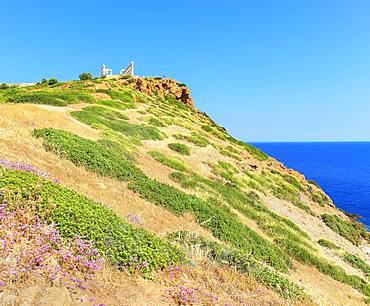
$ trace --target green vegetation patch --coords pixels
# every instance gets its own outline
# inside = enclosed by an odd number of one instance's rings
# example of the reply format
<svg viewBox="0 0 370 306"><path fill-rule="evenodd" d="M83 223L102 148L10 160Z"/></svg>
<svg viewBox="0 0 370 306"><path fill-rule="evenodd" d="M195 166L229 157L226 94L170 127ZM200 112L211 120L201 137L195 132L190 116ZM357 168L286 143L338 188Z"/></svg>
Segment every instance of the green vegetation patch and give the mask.
<svg viewBox="0 0 370 306"><path fill-rule="evenodd" d="M240 248L253 255L256 259L265 261L277 269L286 271L290 263L289 259L272 244L241 223L236 216L223 206L219 206L216 202L204 201L192 195L187 194L169 185L150 179L137 167L130 161L124 158L114 150L102 146L100 143L88 140L68 132L51 129L41 129L34 132L35 136L43 138L46 149L51 150L67 158L77 165L81 165L99 174L115 178L124 181L129 181L128 187L135 192L141 197L158 205L165 207L174 213L179 215L185 212L193 212L198 223L213 232L216 237L231 244L235 247Z"/></svg>
<svg viewBox="0 0 370 306"><path fill-rule="evenodd" d="M241 153L242 152L238 150L233 147L234 146L229 145L225 147L220 146L218 147L217 148L219 152L219 153L225 156L230 157L234 159L239 161L243 159L240 157Z"/></svg>
<svg viewBox="0 0 370 306"><path fill-rule="evenodd" d="M82 109L84 110L72 112L71 115L82 122L94 127L98 126L102 126L113 130L120 133L125 136L130 137L138 141L145 140L159 140L163 139L163 134L155 127L146 125L142 125L131 124L127 121L127 117L121 113L117 111L111 110L101 106L89 106Z"/></svg>
<svg viewBox="0 0 370 306"><path fill-rule="evenodd" d="M303 245L293 240L277 240L277 243L292 256L297 260L304 264L309 264L314 266L322 273L328 275L334 279L341 282L351 286L361 292L368 297L370 297L370 284L363 279L355 275L350 275L346 273L344 269L329 262L315 254L311 252Z"/></svg>
<svg viewBox="0 0 370 306"><path fill-rule="evenodd" d="M151 116L148 120L148 124L159 127L163 127L167 126L164 122L156 118L152 117Z"/></svg>
<svg viewBox="0 0 370 306"><path fill-rule="evenodd" d="M323 214L322 219L326 225L338 234L344 237L350 241L357 246L360 244L363 239L369 240L369 233L364 229L362 224L357 222L353 222L344 220L337 215Z"/></svg>
<svg viewBox="0 0 370 306"><path fill-rule="evenodd" d="M176 157L170 157L158 151L151 151L147 153L154 158L154 159L163 164L173 169L180 171L187 171L188 169L187 165L180 159Z"/></svg>
<svg viewBox="0 0 370 306"><path fill-rule="evenodd" d="M343 259L349 263L354 267L357 268L363 272L368 276L370 275L370 267L364 260L357 256L353 254L346 252L343 255Z"/></svg>
<svg viewBox="0 0 370 306"><path fill-rule="evenodd" d="M202 147L206 147L206 146L211 143L204 137L195 132L192 132L191 135L176 134L172 136L179 140L185 140L194 144L197 146Z"/></svg>
<svg viewBox="0 0 370 306"><path fill-rule="evenodd" d="M131 103L132 107L130 108L135 108L136 106L136 104L133 98L132 92L127 90L125 91L119 91L108 89L98 89L97 92L104 93L108 95L114 100L120 100L127 103Z"/></svg>
<svg viewBox="0 0 370 306"><path fill-rule="evenodd" d="M257 148L249 144L236 139L228 134L222 127L220 127L214 123L212 123L212 126L206 124L201 126L202 129L207 132L221 139L222 140L228 141L239 146L243 149L247 151L254 157L258 160L262 161L268 159L268 155L263 152Z"/></svg>
<svg viewBox="0 0 370 306"><path fill-rule="evenodd" d="M118 110L122 110L131 109L136 107L136 105L133 106L131 103L126 103L120 100L116 100L110 99L112 100L98 100L97 99L96 104L110 107Z"/></svg>
<svg viewBox="0 0 370 306"><path fill-rule="evenodd" d="M36 208L40 215L55 223L63 238L72 238L76 235L85 239L91 240L98 249L113 265L120 269L126 269L132 273L138 269L148 276L151 271L183 260L184 256L177 248L142 229L133 226L125 222L111 210L66 188L27 172L15 170L7 170L0 167L0 189L10 190L13 196L33 200Z"/></svg>
<svg viewBox="0 0 370 306"><path fill-rule="evenodd" d="M280 274L263 265L248 254L242 252L236 249L227 247L215 242L206 239L193 233L181 231L180 232L170 233L169 239L183 247L188 252L195 247L202 249L208 258L215 262L220 266L229 266L235 268L238 272L248 274L264 285L278 292L282 297L286 298L301 299L304 295L303 290Z"/></svg>
<svg viewBox="0 0 370 306"><path fill-rule="evenodd" d="M287 175L283 175L279 172L275 170L270 171L264 171L260 174L258 174L248 171L245 174L250 178L254 180L260 184L258 185L264 186L274 196L280 199L288 201L295 205L297 207L307 212L312 215L315 215L314 211L307 205L302 202L300 192L303 188L299 182L293 176Z"/></svg>
<svg viewBox="0 0 370 306"><path fill-rule="evenodd" d="M332 242L328 240L324 239L320 239L318 242L320 245L325 247L331 250L338 250L341 248Z"/></svg>
<svg viewBox="0 0 370 306"><path fill-rule="evenodd" d="M170 149L182 155L190 155L190 148L184 144L178 143L169 143L168 146Z"/></svg>
<svg viewBox="0 0 370 306"><path fill-rule="evenodd" d="M332 242L324 239L321 239L317 242L321 245L333 251L342 258L355 268L356 268L363 272L368 276L370 275L370 265L369 265L362 259L356 255L352 254L348 252L344 252L341 248Z"/></svg>
<svg viewBox="0 0 370 306"><path fill-rule="evenodd" d="M240 184L240 180L235 176L238 172L238 170L231 164L227 162L223 161L219 161L218 163L210 163L210 165L212 169L212 173L218 175L224 179L237 186Z"/></svg>
<svg viewBox="0 0 370 306"><path fill-rule="evenodd" d="M194 173L174 172L169 176L185 188L197 189L208 193L213 201L217 201L224 205L227 205L235 209L250 219L255 221L267 234L276 239L282 239L293 240L305 245L312 250L312 244L308 235L298 227L295 223L276 214L267 208L259 199L258 195L253 192L245 193L242 191L235 185L217 180L206 179Z"/></svg>
<svg viewBox="0 0 370 306"><path fill-rule="evenodd" d="M13 90L11 89L5 93L4 97L6 102L11 103L22 103L43 104L57 106L65 106L70 104L81 103L94 103L95 99L93 96L79 92L69 91L52 92L42 91L38 91L28 92L20 90Z"/></svg>

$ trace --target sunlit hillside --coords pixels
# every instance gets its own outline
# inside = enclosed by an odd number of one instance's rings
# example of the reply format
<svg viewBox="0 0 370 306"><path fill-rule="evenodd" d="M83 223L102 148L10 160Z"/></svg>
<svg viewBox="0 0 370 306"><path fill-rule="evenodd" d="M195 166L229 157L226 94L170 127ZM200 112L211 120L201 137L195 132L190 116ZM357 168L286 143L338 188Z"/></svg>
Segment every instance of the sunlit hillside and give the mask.
<svg viewBox="0 0 370 306"><path fill-rule="evenodd" d="M2 86L0 90L0 263L0 305L364 305L370 298L368 232L357 222L338 209L318 185L255 148L234 138L204 113L195 108L187 86L173 80L157 78L119 77L49 84L45 82L27 87Z"/></svg>

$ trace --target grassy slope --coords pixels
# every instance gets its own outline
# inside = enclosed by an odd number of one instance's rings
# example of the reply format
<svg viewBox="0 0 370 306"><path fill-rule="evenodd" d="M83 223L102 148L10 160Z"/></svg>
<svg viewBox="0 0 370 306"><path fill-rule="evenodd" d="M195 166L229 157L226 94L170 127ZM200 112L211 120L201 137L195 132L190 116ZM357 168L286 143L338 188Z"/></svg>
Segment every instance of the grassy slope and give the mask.
<svg viewBox="0 0 370 306"><path fill-rule="evenodd" d="M146 200L170 210L173 214L181 215L185 212L192 213L199 225L208 230L228 248L223 253L236 252L229 261L228 265L238 267L242 260L244 267L254 263L254 272L244 268L239 269L241 273L248 273L283 296L299 298L299 291L277 271L286 272L293 259L313 266L323 273L360 291L366 296L370 296L370 290L366 280L354 275L350 275L342 268L321 257L316 243L291 220L286 219L269 210L261 199L261 195L268 195L289 201L303 213L319 217L319 206L328 209L330 202L321 190L283 170L277 170L268 166L268 156L257 149L233 138L205 115L183 105L170 97L147 97L126 87L119 82L98 80L93 82L72 82L61 86L49 87L36 86L21 90L12 89L0 91L0 101L7 103L36 103L62 106L78 103L96 104L71 113L75 119L100 131L103 138L97 141L89 140L70 133L52 129L34 130L34 136L42 139L46 149L55 153L92 172L128 183L128 188ZM143 152L142 148L146 146L146 140L160 145L160 149L146 153L158 162L176 170L169 178L182 186L182 190L150 178L135 163L135 152ZM163 258L156 257L155 245L162 249L162 243L152 236L153 244L149 258L139 249L127 246L126 251L113 250L109 257L121 262L133 256L141 256L142 261L149 262L150 270L166 265L181 258L172 251L163 253ZM65 233L73 229L91 238L89 222L84 228L70 224L76 218L64 212L56 214L59 218L53 219ZM206 159L201 162L210 169L209 176L193 170L192 164L201 152L210 152L211 148L220 161L215 163ZM346 238L357 243L368 236L357 225L349 230L338 232ZM238 213L257 223L261 234L252 230L239 218ZM21 174L4 173L1 186L14 185L11 181ZM55 186L46 188L43 195L51 196L54 201L61 189ZM347 261L357 262L352 265L362 270L365 265L360 261L347 256ZM256 173L247 168L250 160L259 166ZM138 115L135 124L131 121L129 112L134 112ZM102 100L93 97L95 91L107 96ZM208 243L204 245L219 251L221 247ZM96 90L96 85L102 83L107 89ZM265 272L278 273L276 277L267 277ZM98 238L96 242L106 254L104 247ZM312 202L303 201L301 197L311 199ZM172 127L177 127L176 133L171 132ZM85 206L80 209L96 210ZM129 234L128 240L137 235ZM258 263L268 264L259 268ZM210 256L211 261L220 258ZM81 199L77 195L69 197ZM115 220L112 225L121 223ZM184 243L184 252L188 251Z"/></svg>

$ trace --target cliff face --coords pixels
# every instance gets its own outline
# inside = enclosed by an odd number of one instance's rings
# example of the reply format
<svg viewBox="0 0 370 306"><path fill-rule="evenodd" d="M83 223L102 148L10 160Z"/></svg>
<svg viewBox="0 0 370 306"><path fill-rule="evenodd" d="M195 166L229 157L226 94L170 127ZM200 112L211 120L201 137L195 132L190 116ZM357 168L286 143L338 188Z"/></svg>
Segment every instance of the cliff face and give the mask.
<svg viewBox="0 0 370 306"><path fill-rule="evenodd" d="M80 300L113 305L166 305L313 305L362 305L370 295L369 274L368 232L337 209L323 190L313 182L252 146L237 140L205 114L195 109L188 88L170 78L119 78L99 79L0 90L0 255L0 288L0 305L51 305L61 296L69 306Z"/></svg>
<svg viewBox="0 0 370 306"><path fill-rule="evenodd" d="M190 95L190 91L186 85L169 78L148 78L136 77L132 77L127 79L123 83L128 85L134 89L139 91L147 95L152 96L153 94L157 94L161 96L169 95L180 101L186 105L194 108L194 102Z"/></svg>

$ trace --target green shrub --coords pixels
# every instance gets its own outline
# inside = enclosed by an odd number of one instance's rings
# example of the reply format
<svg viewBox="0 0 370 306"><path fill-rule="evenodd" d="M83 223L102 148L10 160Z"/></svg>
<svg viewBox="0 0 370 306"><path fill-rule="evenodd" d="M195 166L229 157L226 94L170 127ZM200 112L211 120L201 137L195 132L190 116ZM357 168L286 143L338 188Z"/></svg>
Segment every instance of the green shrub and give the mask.
<svg viewBox="0 0 370 306"><path fill-rule="evenodd" d="M105 106L113 108L119 110L124 110L134 108L137 106L132 107L132 104L130 103L126 103L121 100L114 100L110 99L112 100L97 100L96 104Z"/></svg>
<svg viewBox="0 0 370 306"><path fill-rule="evenodd" d="M212 173L218 175L224 179L237 186L240 184L238 178L234 175L238 173L238 170L231 164L227 162L223 161L219 161L219 162L214 164L210 164L210 165L212 169Z"/></svg>
<svg viewBox="0 0 370 306"><path fill-rule="evenodd" d="M366 275L370 275L370 266L362 259L356 255L346 252L342 253L342 251L340 247L336 245L332 242L324 239L319 239L318 243L323 246L334 251L355 268L357 268L366 274Z"/></svg>
<svg viewBox="0 0 370 306"><path fill-rule="evenodd" d="M165 127L166 125L160 120L156 118L152 117L150 117L148 121L148 124L159 127Z"/></svg>
<svg viewBox="0 0 370 306"><path fill-rule="evenodd" d="M345 252L343 256L344 260L351 264L353 267L357 268L363 272L367 275L369 275L370 273L370 267L364 260L357 256L353 254L346 252Z"/></svg>
<svg viewBox="0 0 370 306"><path fill-rule="evenodd" d="M48 85L53 85L58 83L58 79L56 78L52 78L48 80Z"/></svg>
<svg viewBox="0 0 370 306"><path fill-rule="evenodd" d="M68 159L78 166L82 166L94 172L104 176L116 177L123 181L127 181L134 177L137 177L143 175L142 171L130 161L123 158L119 151L114 147L108 147L101 143L86 139L65 131L50 129L39 129L34 131L34 136L44 138L44 145L46 149L55 152Z"/></svg>
<svg viewBox="0 0 370 306"><path fill-rule="evenodd" d="M344 237L350 241L355 245L359 245L363 239L369 240L369 234L363 227L361 223L343 220L343 219L336 215L322 214L322 219L326 225L330 228L335 232Z"/></svg>
<svg viewBox="0 0 370 306"><path fill-rule="evenodd" d="M207 132L221 139L222 140L231 142L231 143L239 145L241 148L247 151L254 157L258 160L262 161L268 159L268 155L263 152L257 148L253 146L242 141L236 139L228 134L225 129L217 125L216 125L213 121L212 126L206 124L201 126L202 129Z"/></svg>
<svg viewBox="0 0 370 306"><path fill-rule="evenodd" d="M181 160L177 158L173 157L169 157L162 153L158 151L151 151L147 153L154 158L154 159L163 164L173 169L180 171L186 171L188 168L185 163Z"/></svg>
<svg viewBox="0 0 370 306"><path fill-rule="evenodd" d="M44 78L40 81L41 86L42 85L48 85L48 80Z"/></svg>
<svg viewBox="0 0 370 306"><path fill-rule="evenodd" d="M175 172L170 175L170 177L179 183L185 188L199 188L199 190L204 191L212 195L214 194L212 200L217 199L223 203L225 203L256 222L266 233L272 237L277 238L285 237L285 238L297 241L310 247L309 241L309 236L304 232L293 222L274 213L265 206L259 199L258 195L252 192L246 194L236 187L227 183L215 180L206 179L194 173L185 173Z"/></svg>
<svg viewBox="0 0 370 306"><path fill-rule="evenodd" d="M321 189L321 188L316 181L315 181L311 179L307 180L308 183L315 186L320 189Z"/></svg>
<svg viewBox="0 0 370 306"><path fill-rule="evenodd" d="M217 148L220 154L227 156L239 161L243 159L240 156L241 152L235 149L233 146L229 145L230 146L222 147L223 146L217 147Z"/></svg>
<svg viewBox="0 0 370 306"><path fill-rule="evenodd" d="M106 127L111 129L133 139L137 141L146 140L159 140L163 139L163 135L156 127L144 125L139 125L131 124L127 121L127 117L121 113L116 111L110 110L104 107L98 106L89 106L80 111L76 111L71 113L72 116L80 121L89 125L93 127L100 126Z"/></svg>
<svg viewBox="0 0 370 306"><path fill-rule="evenodd" d="M338 250L340 249L337 245L332 242L328 240L322 239L321 238L318 242L320 245L332 250Z"/></svg>
<svg viewBox="0 0 370 306"><path fill-rule="evenodd" d="M206 138L201 136L195 132L192 132L190 136L179 134L177 134L173 135L173 137L179 140L185 140L194 144L197 146L201 147L205 147L210 143Z"/></svg>
<svg viewBox="0 0 370 306"><path fill-rule="evenodd" d="M81 81L88 80L92 80L93 78L92 74L88 72L83 72L85 73L81 73L79 76L79 78Z"/></svg>
<svg viewBox="0 0 370 306"><path fill-rule="evenodd" d="M136 105L133 99L132 93L129 91L117 91L109 89L98 89L97 92L105 93L111 97L111 99L120 100L124 102L131 103L132 103L134 107L132 107L133 109Z"/></svg>
<svg viewBox="0 0 370 306"><path fill-rule="evenodd" d="M261 185L267 185L271 193L277 198L289 201L297 207L307 212L312 215L315 215L314 211L307 205L302 202L300 192L303 188L297 179L292 176L288 175L283 175L280 173L275 174L272 172L267 172L263 171L261 179L265 181Z"/></svg>
<svg viewBox="0 0 370 306"><path fill-rule="evenodd" d="M1 83L3 84L0 84L0 89L8 89L9 87L9 85L5 83Z"/></svg>
<svg viewBox="0 0 370 306"><path fill-rule="evenodd" d="M171 143L167 146L172 150L179 153L179 154L184 155L190 155L190 148L184 144L178 143Z"/></svg>
<svg viewBox="0 0 370 306"><path fill-rule="evenodd" d="M298 299L304 296L303 290L292 282L287 279L283 276L276 272L271 270L254 259L249 255L237 250L206 239L191 232L185 232L177 232L169 234L169 239L175 242L188 251L195 247L204 250L207 257L215 262L220 266L229 266L235 268L238 272L248 274L264 285L274 290L285 298L291 298Z"/></svg>
<svg viewBox="0 0 370 306"><path fill-rule="evenodd" d="M44 104L56 106L65 106L69 104L80 103L91 103L95 102L95 98L90 95L72 91L58 92L51 92L41 91L27 92L19 90L13 90L15 91L10 91L5 94L5 98L6 102L13 103L21 103Z"/></svg>
<svg viewBox="0 0 370 306"><path fill-rule="evenodd" d="M60 185L23 171L5 170L0 167L0 188L10 190L14 196L32 200L37 199L35 206L40 215L55 223L63 238L72 238L76 235L92 241L97 248L108 260L112 264L120 269L126 269L131 272L135 272L137 264L144 274L148 276L152 270L164 267L184 259L183 254L175 247L142 229L134 227L124 221L111 210L98 203L92 201Z"/></svg>
<svg viewBox="0 0 370 306"><path fill-rule="evenodd" d="M293 177L293 176L288 174L284 174L283 176L282 174L283 179L288 183L292 185L296 188L301 191L303 191L303 188L301 184L297 178Z"/></svg>
<svg viewBox="0 0 370 306"><path fill-rule="evenodd" d="M363 279L357 276L347 274L344 269L329 262L315 255L308 251L305 247L298 243L294 241L290 240L277 240L277 243L289 253L292 256L297 260L304 264L309 264L315 266L318 270L324 274L328 275L334 279L345 284L349 285L363 293L365 296L370 297L370 284Z"/></svg>

